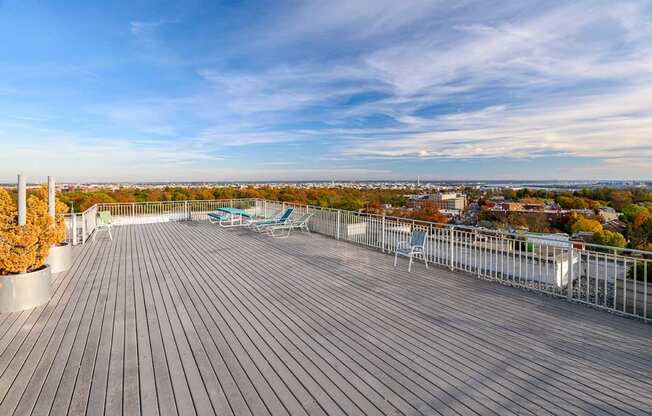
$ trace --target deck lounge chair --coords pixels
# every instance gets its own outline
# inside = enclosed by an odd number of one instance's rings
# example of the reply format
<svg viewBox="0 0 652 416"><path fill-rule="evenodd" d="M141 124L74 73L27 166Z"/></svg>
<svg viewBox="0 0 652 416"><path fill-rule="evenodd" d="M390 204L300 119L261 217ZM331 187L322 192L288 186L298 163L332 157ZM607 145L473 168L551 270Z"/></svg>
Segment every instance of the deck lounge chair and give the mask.
<svg viewBox="0 0 652 416"><path fill-rule="evenodd" d="M279 209L279 210L274 211L271 215L262 217L254 218L250 219L247 224L248 226L252 227L257 224L266 222L271 221L275 221L277 220L284 214L285 210L283 210Z"/></svg>
<svg viewBox="0 0 652 416"><path fill-rule="evenodd" d="M279 217L274 219L266 220L255 221L251 223L251 228L256 231L261 232L265 231L268 227L275 226L283 225L289 221L294 211L294 208L286 208Z"/></svg>
<svg viewBox="0 0 652 416"><path fill-rule="evenodd" d="M409 241L401 241L397 242L394 263L394 267L397 267L398 255L402 256L409 257L409 262L408 271L410 272L414 256L419 256L424 260L426 268L428 268L428 264L425 251L425 246L427 234L426 231L420 230L412 230Z"/></svg>
<svg viewBox="0 0 652 416"><path fill-rule="evenodd" d="M268 227L265 231L273 237L278 238L285 238L289 237L292 229L305 231L309 233L310 231L308 225L310 218L315 214L312 212L308 212L295 219L291 219L284 224L274 225Z"/></svg>
<svg viewBox="0 0 652 416"><path fill-rule="evenodd" d="M93 234L93 240L94 242L98 233L103 230L107 231L111 241L112 239L111 229L112 225L112 219L110 211L101 211L98 213L99 217L99 221L97 221L95 231Z"/></svg>

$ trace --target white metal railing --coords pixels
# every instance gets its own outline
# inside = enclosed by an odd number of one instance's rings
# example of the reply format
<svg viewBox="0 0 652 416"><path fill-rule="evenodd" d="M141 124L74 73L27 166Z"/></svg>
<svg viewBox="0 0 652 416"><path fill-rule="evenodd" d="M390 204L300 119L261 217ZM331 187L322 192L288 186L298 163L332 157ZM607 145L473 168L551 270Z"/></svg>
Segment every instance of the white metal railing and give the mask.
<svg viewBox="0 0 652 416"><path fill-rule="evenodd" d="M234 207L245 209L255 216L268 216L286 207L293 207L299 215L308 211L315 213L310 221L310 230L330 237L373 248L388 253L394 252L397 241L406 240L412 230L419 229L428 232L426 254L428 262L483 278L556 296L648 321L652 316L652 252L616 248L584 243L563 245L557 240L537 237L536 241L527 241L525 236L509 232L435 223L409 219L258 199L230 199L226 200L210 200L98 204L81 214L81 222L90 221L78 234L77 243L85 241L92 232L97 211L106 210L111 212L115 225L176 221L207 220L207 214L217 208Z"/></svg>
<svg viewBox="0 0 652 416"><path fill-rule="evenodd" d="M80 244L84 244L96 228L98 207L97 205L94 205L81 213L74 213L66 214L64 218L66 229L66 241L74 245Z"/></svg>

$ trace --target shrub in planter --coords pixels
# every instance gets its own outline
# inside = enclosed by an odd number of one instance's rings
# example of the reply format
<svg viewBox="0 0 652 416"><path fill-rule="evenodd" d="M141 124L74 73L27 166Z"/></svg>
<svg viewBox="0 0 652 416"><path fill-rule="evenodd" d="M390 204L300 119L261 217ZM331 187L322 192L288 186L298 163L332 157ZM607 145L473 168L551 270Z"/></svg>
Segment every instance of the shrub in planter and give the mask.
<svg viewBox="0 0 652 416"><path fill-rule="evenodd" d="M9 192L0 188L0 276L32 272L44 266L51 247L61 236L54 224L53 220L48 214L47 202L35 195L30 195L27 202L27 218L26 225L22 226L18 225L17 216L17 206Z"/></svg>
<svg viewBox="0 0 652 416"><path fill-rule="evenodd" d="M64 203L59 200L55 198L55 211L54 232L55 244L64 244L66 237L66 233L64 215L68 213L69 209ZM42 186L35 191L34 195L43 201L47 204L48 196L48 190L46 186Z"/></svg>

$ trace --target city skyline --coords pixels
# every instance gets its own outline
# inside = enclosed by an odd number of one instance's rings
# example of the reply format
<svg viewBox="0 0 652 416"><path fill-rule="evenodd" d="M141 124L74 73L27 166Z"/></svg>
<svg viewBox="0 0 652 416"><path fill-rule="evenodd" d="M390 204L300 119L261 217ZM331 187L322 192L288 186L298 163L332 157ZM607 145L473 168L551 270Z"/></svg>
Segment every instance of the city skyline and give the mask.
<svg viewBox="0 0 652 416"><path fill-rule="evenodd" d="M428 1L398 2L380 1L280 2L187 2L162 6L147 2L111 4L88 2L0 2L0 34L4 39L0 69L0 182L12 183L19 171L33 181L51 174L65 182L332 180L404 180L418 177L443 180L648 180L652 177L652 54L652 5L645 1L618 2L592 1L522 4L518 2L460 2L453 6Z"/></svg>

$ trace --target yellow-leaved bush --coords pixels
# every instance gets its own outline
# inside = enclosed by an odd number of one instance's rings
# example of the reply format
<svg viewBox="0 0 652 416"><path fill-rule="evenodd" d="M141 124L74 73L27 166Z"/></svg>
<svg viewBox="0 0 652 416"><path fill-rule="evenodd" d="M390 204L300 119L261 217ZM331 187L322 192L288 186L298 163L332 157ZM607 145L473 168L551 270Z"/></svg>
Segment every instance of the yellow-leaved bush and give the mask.
<svg viewBox="0 0 652 416"><path fill-rule="evenodd" d="M55 230L55 244L60 244L64 242L66 238L66 232L64 215L68 213L69 209L64 203L59 200L55 198L55 222L54 226ZM33 194L47 203L48 197L48 190L47 186L40 186Z"/></svg>
<svg viewBox="0 0 652 416"><path fill-rule="evenodd" d="M26 225L19 227L17 219L17 207L11 195L4 189L0 188L0 275L23 273L29 272L39 269L45 264L50 248L60 237L54 221L48 214L47 202L37 195L29 195L27 202L27 212Z"/></svg>

